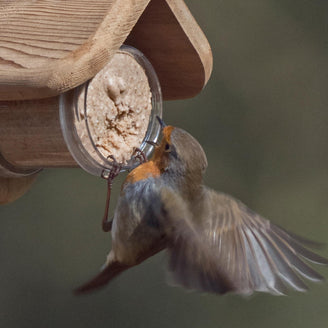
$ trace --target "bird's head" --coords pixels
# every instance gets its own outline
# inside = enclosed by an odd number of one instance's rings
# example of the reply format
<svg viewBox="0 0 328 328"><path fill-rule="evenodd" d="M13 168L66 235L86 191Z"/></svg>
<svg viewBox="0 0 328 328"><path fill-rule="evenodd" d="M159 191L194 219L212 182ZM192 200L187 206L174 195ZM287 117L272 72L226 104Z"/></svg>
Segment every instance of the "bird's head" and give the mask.
<svg viewBox="0 0 328 328"><path fill-rule="evenodd" d="M158 117L160 123L162 128L162 139L160 144L156 148L152 159L160 169L163 172L167 172L178 177L182 175L186 178L191 177L202 177L207 165L207 159L203 149L196 139L183 129L167 125Z"/></svg>

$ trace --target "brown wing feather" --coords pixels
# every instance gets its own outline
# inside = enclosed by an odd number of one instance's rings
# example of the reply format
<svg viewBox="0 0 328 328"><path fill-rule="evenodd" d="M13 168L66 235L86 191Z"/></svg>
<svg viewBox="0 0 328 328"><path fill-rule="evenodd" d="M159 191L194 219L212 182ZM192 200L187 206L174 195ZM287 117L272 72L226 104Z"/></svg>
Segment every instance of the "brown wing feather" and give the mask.
<svg viewBox="0 0 328 328"><path fill-rule="evenodd" d="M233 282L227 275L225 269L221 267L216 254L209 251L207 245L203 243L202 237L197 230L191 219L191 214L188 209L185 202L176 194L167 189L163 189L161 193L163 207L162 212L161 224L164 228L167 239L167 249L169 257L168 266L172 276L174 284L180 285L188 289L194 289L206 292L223 293L236 289Z"/></svg>
<svg viewBox="0 0 328 328"><path fill-rule="evenodd" d="M278 294L284 293L287 287L302 291L308 289L300 277L314 281L322 281L323 277L306 264L302 258L320 264L328 264L328 260L310 251L303 246L317 245L308 240L290 233L274 225L249 209L245 205L229 196L209 189L205 189L204 204L206 218L203 218L203 234L211 249L216 249L221 267L227 268L227 274L233 280L236 287L235 292L247 294L257 291L263 291Z"/></svg>

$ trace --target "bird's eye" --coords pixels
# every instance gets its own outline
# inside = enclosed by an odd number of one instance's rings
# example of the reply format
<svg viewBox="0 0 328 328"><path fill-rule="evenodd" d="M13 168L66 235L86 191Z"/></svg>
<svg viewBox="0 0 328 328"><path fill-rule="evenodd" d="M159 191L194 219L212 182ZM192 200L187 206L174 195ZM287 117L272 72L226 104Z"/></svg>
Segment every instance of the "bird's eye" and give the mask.
<svg viewBox="0 0 328 328"><path fill-rule="evenodd" d="M170 146L167 142L165 145L165 150L166 152L170 151Z"/></svg>

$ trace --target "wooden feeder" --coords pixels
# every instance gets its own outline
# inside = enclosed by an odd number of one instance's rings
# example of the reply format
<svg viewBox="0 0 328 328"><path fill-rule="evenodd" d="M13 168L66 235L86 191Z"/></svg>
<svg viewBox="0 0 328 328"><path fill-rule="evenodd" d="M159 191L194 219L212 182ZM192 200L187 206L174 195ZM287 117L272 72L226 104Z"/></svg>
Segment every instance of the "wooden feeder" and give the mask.
<svg viewBox="0 0 328 328"><path fill-rule="evenodd" d="M201 91L208 80L212 69L212 59L211 50L206 38L182 0L116 0L96 1L82 0L60 1L51 0L29 1L12 1L0 0L0 192L0 203L8 203L20 197L30 186L40 169L44 167L76 167L77 165L68 150L61 132L58 115L59 95L80 85L96 75L108 62L123 43L133 46L143 52L154 67L160 81L164 100L191 98Z"/></svg>

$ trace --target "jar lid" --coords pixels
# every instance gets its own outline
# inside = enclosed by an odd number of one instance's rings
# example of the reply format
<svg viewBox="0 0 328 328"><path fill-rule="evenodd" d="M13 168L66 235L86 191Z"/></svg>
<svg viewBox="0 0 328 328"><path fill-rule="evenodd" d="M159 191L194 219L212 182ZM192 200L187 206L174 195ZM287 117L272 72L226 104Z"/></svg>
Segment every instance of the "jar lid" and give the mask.
<svg viewBox="0 0 328 328"><path fill-rule="evenodd" d="M59 108L61 129L68 148L72 156L79 165L81 167L90 174L98 176L104 176L104 172L111 170L113 161L107 157L104 150L100 148L93 131L96 127L92 124L96 121L90 119L90 98L92 79L74 89L60 95L60 104ZM146 75L149 85L151 97L151 108L148 126L142 142L138 147L146 156L150 156L153 146L145 141L156 142L159 136L161 128L155 116L162 117L162 96L159 81L154 69L145 56L138 50L129 46L123 45L115 55L109 65L118 54L126 54L133 58L138 65L140 65ZM118 81L125 83L122 71L118 70L115 74L115 78L114 85ZM138 87L134 87L136 96L135 101L138 101ZM130 114L137 115L136 112L143 109L139 108L134 113L134 109ZM129 168L129 166L126 162L122 170ZM108 117L99 117L104 121ZM120 143L115 145L119 150ZM120 114L128 116L124 111ZM128 104L125 108L132 108ZM129 83L127 80L127 88L129 88ZM93 79L103 72L101 71ZM108 94L114 91L108 90ZM119 102L115 105L120 106ZM136 107L140 106L137 103ZM95 115L98 115L96 111Z"/></svg>

